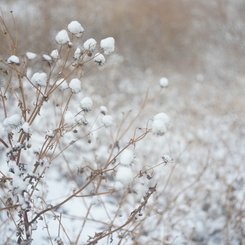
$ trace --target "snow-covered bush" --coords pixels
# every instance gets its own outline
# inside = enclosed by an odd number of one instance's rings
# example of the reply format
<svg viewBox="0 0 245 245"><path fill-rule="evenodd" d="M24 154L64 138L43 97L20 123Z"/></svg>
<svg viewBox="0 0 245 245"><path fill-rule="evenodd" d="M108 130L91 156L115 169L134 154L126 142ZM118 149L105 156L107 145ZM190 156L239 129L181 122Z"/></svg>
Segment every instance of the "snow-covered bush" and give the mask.
<svg viewBox="0 0 245 245"><path fill-rule="evenodd" d="M149 135L159 140L159 135L165 134L169 125L169 119L166 114L160 113L141 123L140 128L133 129L138 113L124 128L124 119L119 120L118 115L108 114L109 109L97 101L99 94L92 94L84 89L86 81L85 73L99 65L104 65L108 57L115 51L115 40L111 36L100 41L100 47L96 46L96 42L92 37L83 43L82 37L84 32L82 25L77 21L72 21L67 28L58 32L54 38L58 45L48 54L35 54L30 50L18 51L13 39L7 39L11 35L7 28L6 36L11 52L8 57L1 59L2 74L0 87L1 107L0 135L1 151L1 169L0 218L2 222L0 234L1 240L4 244L75 244L117 243L121 241L133 241L138 231L137 226L145 221L141 217L150 210L149 203L157 191L157 182L152 173L157 167L166 165L171 159L165 156L156 163L138 164L137 151L137 145ZM146 98L139 112L153 99ZM166 87L166 83L161 82L159 89ZM41 65L36 66L33 59ZM151 144L146 140L144 145ZM6 28L5 21L2 29Z"/></svg>

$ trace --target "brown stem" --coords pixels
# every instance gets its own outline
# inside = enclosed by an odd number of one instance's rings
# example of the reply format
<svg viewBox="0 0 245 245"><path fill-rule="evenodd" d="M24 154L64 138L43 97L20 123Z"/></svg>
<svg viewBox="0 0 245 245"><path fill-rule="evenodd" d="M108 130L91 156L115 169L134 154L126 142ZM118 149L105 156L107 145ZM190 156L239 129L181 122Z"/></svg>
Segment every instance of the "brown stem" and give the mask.
<svg viewBox="0 0 245 245"><path fill-rule="evenodd" d="M135 220L136 215L141 212L141 211L145 206L147 204L148 200L151 196L156 190L156 185L152 187L150 187L148 191L144 197L144 201L142 202L141 203L135 210L131 212L130 216L126 222L122 225L115 229L109 232L104 232L98 237L87 243L87 245L90 245L97 244L97 242L103 238L112 234L120 230L126 226L134 220Z"/></svg>

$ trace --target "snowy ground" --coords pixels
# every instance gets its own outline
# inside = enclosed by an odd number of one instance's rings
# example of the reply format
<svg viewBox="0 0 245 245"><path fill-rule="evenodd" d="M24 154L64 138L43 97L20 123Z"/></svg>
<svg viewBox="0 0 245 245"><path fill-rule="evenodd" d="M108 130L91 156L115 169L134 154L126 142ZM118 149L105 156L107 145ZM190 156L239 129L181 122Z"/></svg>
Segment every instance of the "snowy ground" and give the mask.
<svg viewBox="0 0 245 245"><path fill-rule="evenodd" d="M101 12L102 7L111 19L112 8L119 16L120 10L109 1L95 7L83 4L89 11L94 10L90 17L86 16L84 25L75 10L74 15L78 18L64 17L62 26L58 24L42 39L51 39L46 48L31 44L29 49L23 41L19 43L21 50L16 51L16 57L12 57L13 53L1 54L1 96L11 79L11 85L6 91L7 101L2 97L0 105L0 135L4 142L14 146L7 148L2 142L0 149L1 164L0 168L1 188L0 236L4 244L16 244L18 227L24 229L23 216L26 210L31 224L33 244L94 244L98 237L98 244L177 244L221 244L245 244L245 163L245 129L244 72L241 68L244 63L233 63L244 50L242 27L245 23L234 24L244 4L238 1L227 1L221 20L217 19L217 31L215 25L202 25L202 9L188 0L186 11L193 4L192 14L195 21L189 23L203 34L202 28L209 26L212 35L205 45L201 42L191 42L187 37L194 35L191 28L187 36L173 43L180 49L175 52L170 43L166 50L171 50L169 61L156 54L161 52L161 41L154 50L151 45L157 40L157 33L161 37L161 29L156 28L152 19L147 15L149 26L155 27L152 39L145 36L140 54L137 49L142 45L136 37L135 44L130 35L126 40L120 37L132 34L128 26L127 33L114 32L118 27L111 27L110 19L106 23L106 14ZM70 32L79 37L85 28L84 37L70 49L70 60L77 46L89 50L94 43L92 36L97 42L97 48L93 55L100 51L103 56L96 56L94 69L88 73L90 62L67 80L70 88L55 91L43 106L30 127L21 119L12 115L21 113L18 103L21 99L18 79L5 74L6 65L22 70L26 52L40 52L34 60L27 63L27 76L23 81L27 104L32 111L42 95L27 80L44 91L48 81L52 83L58 80L59 70L46 65L57 58L56 48L60 53L59 44L66 44L73 40ZM25 171L16 166L16 155L20 146L17 142L22 132L31 136L27 142L32 147L22 150L20 163L25 163ZM25 18L19 11L25 1L0 6L6 15L8 8L12 7L20 20ZM42 5L29 4L27 9L29 18L35 14L42 17ZM94 29L89 19L101 13L102 29L96 27L96 33L86 28ZM154 120L154 116L162 111L170 117L169 123ZM160 77L168 77L169 83L168 88L160 88ZM62 117L62 112L71 93L73 93L66 113ZM148 131L164 130L166 125L167 133L161 136ZM115 37L115 52L108 56L114 49L113 39L100 40L111 36ZM41 179L22 180L30 174ZM177 15L175 4L170 8L172 16ZM200 51L198 58L186 53ZM219 5L211 4L204 7L214 9ZM63 16L59 5L56 10L59 16ZM50 21L55 24L55 16L49 15ZM67 75L71 70L71 66L62 72ZM74 22L68 27L72 20L78 20L83 27ZM168 34L167 25L163 20L164 30ZM15 133L12 140L7 136L11 132ZM72 80L79 75L82 81ZM138 35L142 35L142 29L138 27ZM94 170L105 170L102 175ZM103 57L107 60L103 66L97 65L104 62ZM67 54L64 49L62 61ZM64 28L66 32L56 34ZM137 142L139 135L145 136ZM161 3L154 2L160 9ZM149 12L156 6L150 5ZM7 206L20 205L11 209ZM132 26L137 27L136 19ZM34 33L28 40L35 38ZM140 5L140 12L145 9ZM63 129L56 132L57 127ZM4 107L8 112L6 117ZM84 188L75 195L80 188ZM160 39L165 44L166 40Z"/></svg>

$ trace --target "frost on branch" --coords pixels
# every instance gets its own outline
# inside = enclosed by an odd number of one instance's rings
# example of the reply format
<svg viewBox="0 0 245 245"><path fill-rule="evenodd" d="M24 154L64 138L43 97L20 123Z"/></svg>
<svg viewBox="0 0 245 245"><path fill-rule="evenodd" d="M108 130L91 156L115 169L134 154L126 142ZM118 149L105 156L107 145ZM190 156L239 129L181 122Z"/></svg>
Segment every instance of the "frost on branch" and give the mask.
<svg viewBox="0 0 245 245"><path fill-rule="evenodd" d="M115 39L112 37L107 37L109 38L102 39L100 43L100 45L105 55L109 55L114 52L115 48Z"/></svg>
<svg viewBox="0 0 245 245"><path fill-rule="evenodd" d="M84 29L78 21L72 21L68 26L68 30L77 37L79 37L77 38L81 37L84 31Z"/></svg>

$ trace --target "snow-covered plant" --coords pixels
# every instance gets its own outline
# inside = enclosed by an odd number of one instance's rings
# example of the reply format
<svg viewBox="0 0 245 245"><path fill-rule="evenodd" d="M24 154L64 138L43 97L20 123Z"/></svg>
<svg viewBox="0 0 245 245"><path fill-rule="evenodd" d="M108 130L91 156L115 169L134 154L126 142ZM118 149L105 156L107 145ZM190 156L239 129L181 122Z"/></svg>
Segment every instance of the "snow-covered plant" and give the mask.
<svg viewBox="0 0 245 245"><path fill-rule="evenodd" d="M158 138L166 133L169 123L169 117L164 113L160 113L150 118L138 128L134 129L134 123L144 108L152 99L146 97L138 114L131 119L126 127L121 126L125 119L119 120L118 115L111 115L106 106L100 105L97 99L99 95L91 94L85 88L86 78L84 74L99 65L104 65L107 59L115 50L115 40L111 36L100 41L100 47L96 46L97 41L91 38L83 42L84 29L78 21L72 21L67 28L59 31L54 38L57 44L51 52L46 50L49 54L35 54L29 50L19 51L13 38L4 21L2 21L2 31L10 48L9 57L1 58L0 110L1 175L0 212L0 219L5 224L1 228L0 236L4 244L40 244L44 241L48 244L86 244L104 244L134 239L138 225L145 220L138 220L149 207L149 202L157 191L157 180L154 180L154 169L171 161L170 157L166 155L159 159L160 163L149 165L149 163L138 164L137 145L149 135ZM169 83L162 79L159 87L165 88ZM136 188L144 181L144 188ZM34 59L41 66L35 66ZM146 140L145 145L150 144Z"/></svg>

